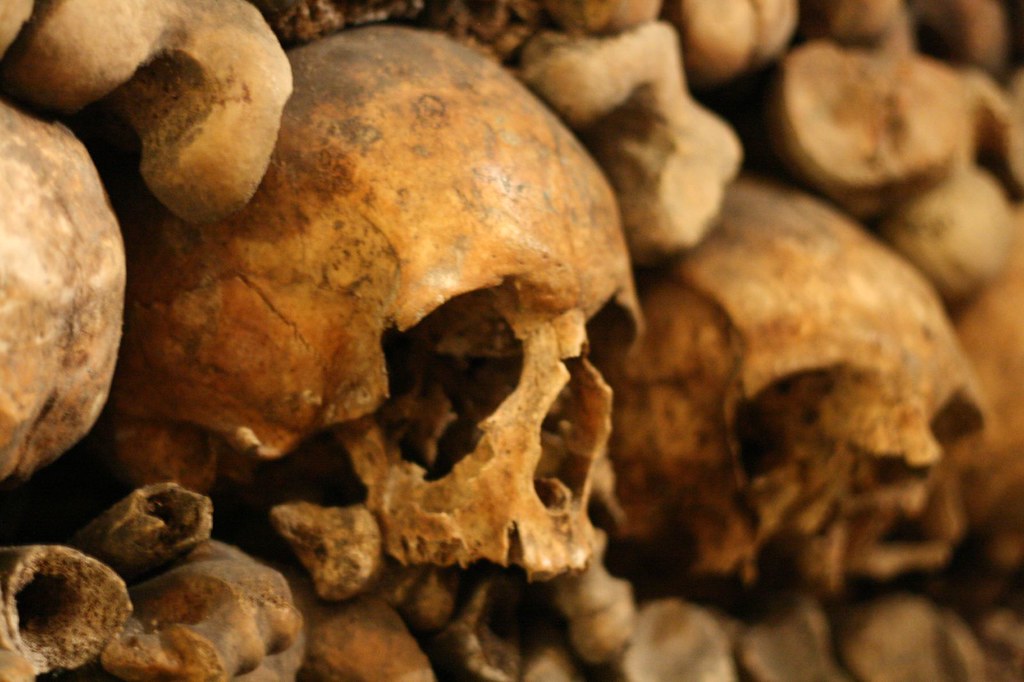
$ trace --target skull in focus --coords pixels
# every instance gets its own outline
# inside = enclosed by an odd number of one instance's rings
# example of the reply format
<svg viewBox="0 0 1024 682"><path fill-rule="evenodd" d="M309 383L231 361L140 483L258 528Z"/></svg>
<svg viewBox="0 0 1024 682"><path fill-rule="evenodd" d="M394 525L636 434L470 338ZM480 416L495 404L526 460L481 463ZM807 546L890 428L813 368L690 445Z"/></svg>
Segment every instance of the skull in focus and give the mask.
<svg viewBox="0 0 1024 682"><path fill-rule="evenodd" d="M281 458L314 434L331 428L366 490L366 504L378 518L388 553L405 563L465 564L480 559L517 564L539 578L586 566L594 533L586 512L596 463L603 455L610 425L610 391L588 359L587 321L599 313L628 335L635 324L635 301L627 256L612 190L584 150L551 114L502 69L439 35L394 27L356 29L290 52L295 84L268 173L249 207L212 226L189 226L146 202L121 206L131 258L125 339L113 393L114 467L134 483L171 478L200 489L212 487L228 461Z"/></svg>
<svg viewBox="0 0 1024 682"><path fill-rule="evenodd" d="M746 177L727 193L721 228L685 258L640 280L640 297L648 332L622 366L608 373L617 398L610 454L619 474L618 494L628 518L619 535L643 562L645 546L661 556L672 555L697 574L752 576L757 567L775 563L824 589L836 589L851 573L884 579L904 571L932 567L946 560L960 521L932 514L934 472L946 445L980 424L974 381L937 296L914 269L868 237L854 223L818 200L783 186ZM931 527L918 527L917 518L933 519Z"/></svg>

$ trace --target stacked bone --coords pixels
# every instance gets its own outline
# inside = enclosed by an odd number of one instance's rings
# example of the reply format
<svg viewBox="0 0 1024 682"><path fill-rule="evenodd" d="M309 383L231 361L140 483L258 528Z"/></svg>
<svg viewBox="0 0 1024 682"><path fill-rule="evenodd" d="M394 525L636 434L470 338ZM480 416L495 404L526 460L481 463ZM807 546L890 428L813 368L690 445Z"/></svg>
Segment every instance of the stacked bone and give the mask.
<svg viewBox="0 0 1024 682"><path fill-rule="evenodd" d="M0 542L0 647L0 680L292 680L1020 679L1024 674L1024 513L1018 500L1024 489L1024 246L1013 202L1024 198L1024 78L1013 71L1024 50L1024 5L994 0L270 0L14 0L0 10Z"/></svg>

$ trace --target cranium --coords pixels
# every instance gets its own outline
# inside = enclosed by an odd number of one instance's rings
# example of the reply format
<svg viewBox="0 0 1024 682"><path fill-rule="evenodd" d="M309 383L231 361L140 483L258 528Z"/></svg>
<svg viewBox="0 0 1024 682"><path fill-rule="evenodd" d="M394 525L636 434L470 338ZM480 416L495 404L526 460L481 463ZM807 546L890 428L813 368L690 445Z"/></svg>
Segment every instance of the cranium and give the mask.
<svg viewBox="0 0 1024 682"><path fill-rule="evenodd" d="M124 255L118 225L87 151L66 128L35 118L0 98L0 243L0 483L19 484L64 453L90 429L100 413L110 385L120 336L125 274Z"/></svg>
<svg viewBox="0 0 1024 682"><path fill-rule="evenodd" d="M212 460L211 439L257 458L282 457L315 432L334 427L367 491L366 505L378 516L387 552L405 563L465 564L480 559L519 564L536 576L583 568L590 555L592 529L586 515L591 465L603 450L609 426L609 389L587 359L586 321L607 306L611 316L631 320L635 300L614 198L607 183L580 145L542 105L500 68L438 35L391 27L352 30L290 53L296 85L267 176L250 205L235 217L202 229L177 221L154 205L123 209L132 256L126 335L113 401L117 435L117 467L136 482L169 477L200 487L212 483Z"/></svg>
<svg viewBox="0 0 1024 682"><path fill-rule="evenodd" d="M941 457L943 445L978 424L972 377L936 295L913 269L864 235L856 225L822 203L791 189L747 178L728 193L721 226L709 240L673 266L642 281L641 296L649 333L622 370L611 373L617 401L611 455L620 473L619 495L628 517L622 536L641 543L654 543L662 557L675 545L698 573L751 575L766 545L823 587L836 588L846 573L866 573L880 578L947 559L950 546L897 542L902 522L921 513L928 498L928 472Z"/></svg>

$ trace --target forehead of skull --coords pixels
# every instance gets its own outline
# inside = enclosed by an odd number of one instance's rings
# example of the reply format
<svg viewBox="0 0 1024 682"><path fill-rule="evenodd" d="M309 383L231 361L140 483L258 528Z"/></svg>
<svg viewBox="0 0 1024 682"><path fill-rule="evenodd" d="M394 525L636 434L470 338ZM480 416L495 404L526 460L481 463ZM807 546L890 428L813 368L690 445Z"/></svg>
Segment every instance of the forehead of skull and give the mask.
<svg viewBox="0 0 1024 682"><path fill-rule="evenodd" d="M677 267L676 275L696 290L706 292L722 307L743 340L742 382L745 395L754 395L778 380L797 373L842 366L877 374L894 383L893 390L905 397L913 396L930 417L955 397L974 403L974 381L939 299L923 278L909 265L865 234L862 228L816 198L768 182L746 178L727 193L721 228Z"/></svg>
<svg viewBox="0 0 1024 682"><path fill-rule="evenodd" d="M342 263L351 281L362 280L390 302L390 318L399 329L410 327L447 300L470 291L510 283L522 308L554 315L576 307L591 316L612 296L632 308L632 285L614 197L605 179L582 147L546 109L503 69L440 35L394 27L375 27L349 31L290 52L296 90L286 109L277 146L268 174L251 205L231 221L241 241L271 240L275 247L302 257L313 247Z"/></svg>

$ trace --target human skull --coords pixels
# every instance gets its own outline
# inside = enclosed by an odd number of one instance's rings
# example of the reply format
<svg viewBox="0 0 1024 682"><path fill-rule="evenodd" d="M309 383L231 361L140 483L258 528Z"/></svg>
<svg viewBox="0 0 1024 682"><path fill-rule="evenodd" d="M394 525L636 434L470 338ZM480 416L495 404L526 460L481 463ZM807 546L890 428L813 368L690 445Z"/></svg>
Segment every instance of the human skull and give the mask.
<svg viewBox="0 0 1024 682"><path fill-rule="evenodd" d="M586 512L594 460L602 454L609 428L610 391L587 359L586 321L607 306L631 326L635 301L616 205L608 183L571 134L505 71L439 35L394 27L356 29L291 52L295 84L269 170L250 206L228 220L202 228L184 224L150 204L123 208L131 264L125 339L113 397L118 472L136 482L173 478L203 489L216 479L213 441L263 459L284 456L310 435L333 426L367 492L366 505L378 516L388 553L406 563L466 564L479 559L518 564L540 577L586 566L593 534Z"/></svg>
<svg viewBox="0 0 1024 682"><path fill-rule="evenodd" d="M675 556L697 573L752 575L768 546L822 587L834 588L848 572L882 577L948 558L949 547L886 541L907 519L922 514L929 495L929 473L942 456L943 445L979 424L973 379L935 293L911 267L863 234L855 224L814 198L786 187L746 178L727 192L722 225L708 240L676 264L641 280L641 300L649 331L626 364L608 375L617 397L610 454L620 475L618 491L627 519L620 537L665 556Z"/></svg>

